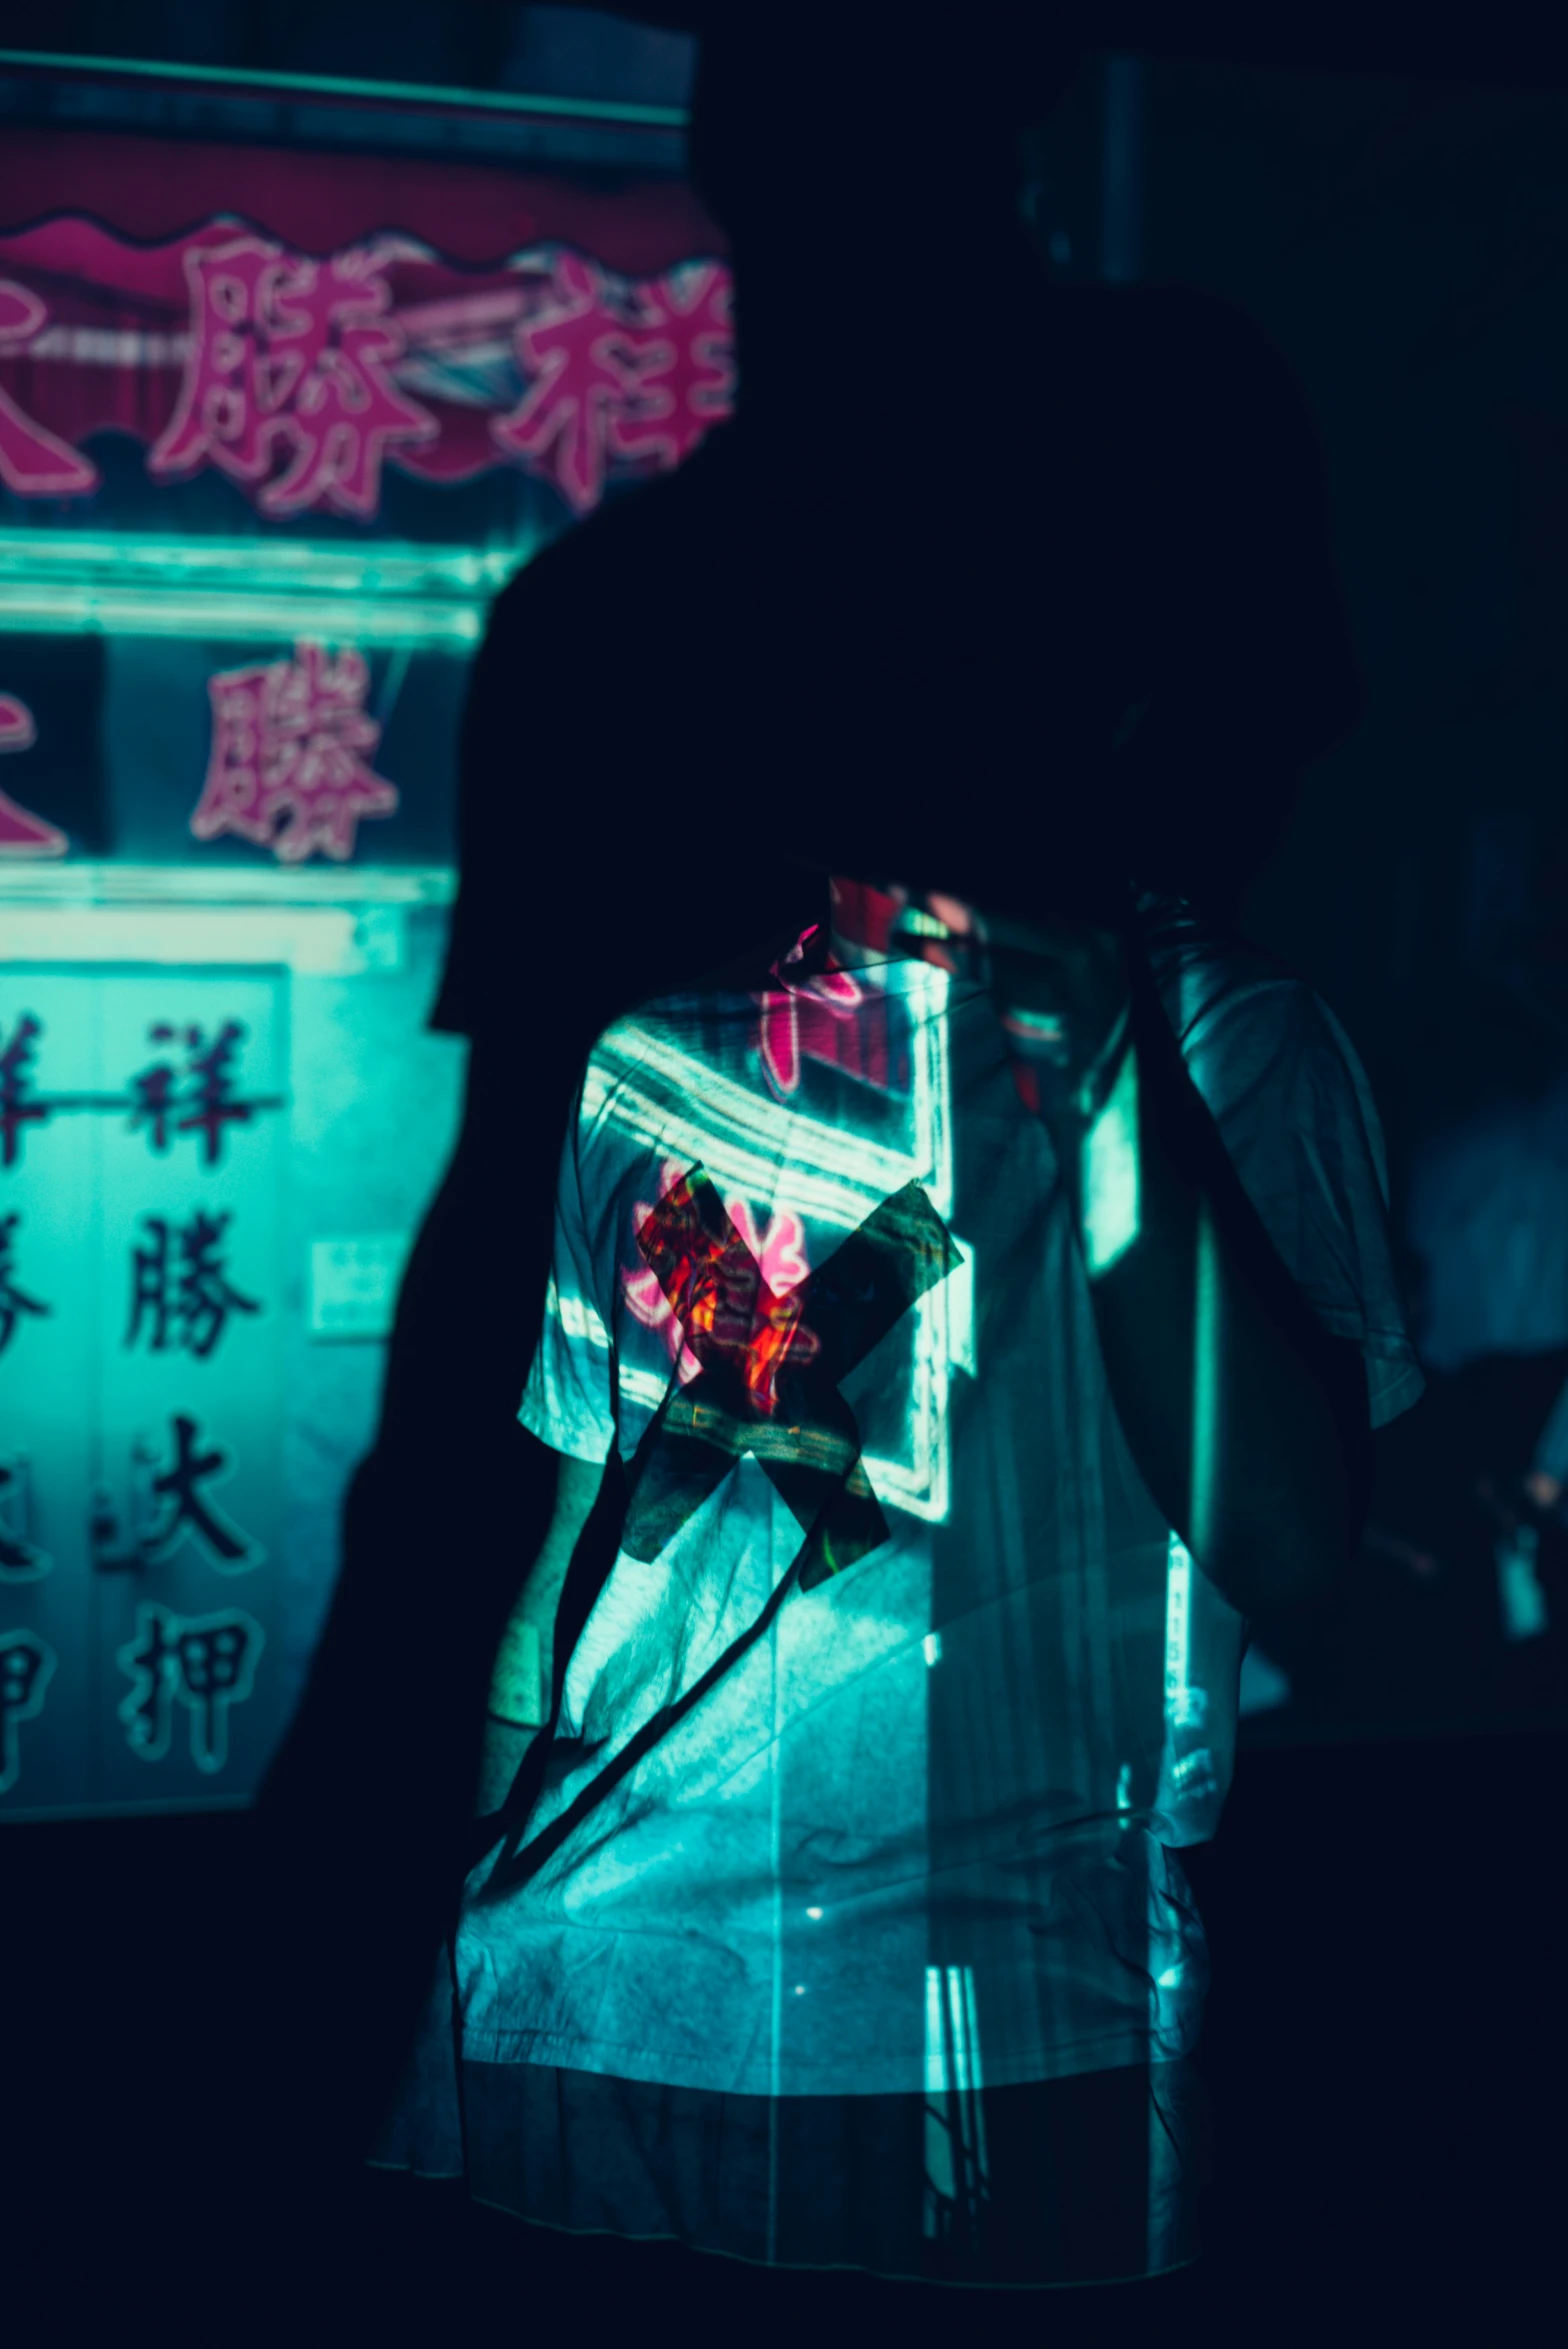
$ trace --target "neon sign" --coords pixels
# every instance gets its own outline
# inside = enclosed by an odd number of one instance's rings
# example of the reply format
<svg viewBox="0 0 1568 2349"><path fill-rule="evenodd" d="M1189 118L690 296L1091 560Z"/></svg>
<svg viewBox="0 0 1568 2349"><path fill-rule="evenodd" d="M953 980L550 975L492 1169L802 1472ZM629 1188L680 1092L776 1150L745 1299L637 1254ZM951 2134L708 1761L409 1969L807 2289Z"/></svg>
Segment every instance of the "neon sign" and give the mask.
<svg viewBox="0 0 1568 2349"><path fill-rule="evenodd" d="M65 835L0 791L0 858L63 856L69 845ZM24 751L36 740L36 727L30 709L13 695L0 694L0 753Z"/></svg>
<svg viewBox="0 0 1568 2349"><path fill-rule="evenodd" d="M301 643L293 659L220 672L208 682L213 724L211 752L202 795L189 821L192 834L206 841L228 832L273 849L280 862L298 864L318 849L339 862L352 856L360 819L392 815L398 804L397 789L367 765L382 730L364 711L369 669L359 652L345 649L331 662L316 644Z"/></svg>
<svg viewBox="0 0 1568 2349"><path fill-rule="evenodd" d="M317 262L253 235L188 250L183 261L191 299L191 343L175 415L148 455L147 470L156 477L187 475L209 463L243 484L260 484L257 502L264 515L283 517L320 505L366 519L379 509L381 456L388 445L432 439L440 429L434 416L394 388L387 366L405 348L402 333L385 315L392 296L383 273L394 247L358 249ZM287 472L269 480L281 446L296 452Z"/></svg>

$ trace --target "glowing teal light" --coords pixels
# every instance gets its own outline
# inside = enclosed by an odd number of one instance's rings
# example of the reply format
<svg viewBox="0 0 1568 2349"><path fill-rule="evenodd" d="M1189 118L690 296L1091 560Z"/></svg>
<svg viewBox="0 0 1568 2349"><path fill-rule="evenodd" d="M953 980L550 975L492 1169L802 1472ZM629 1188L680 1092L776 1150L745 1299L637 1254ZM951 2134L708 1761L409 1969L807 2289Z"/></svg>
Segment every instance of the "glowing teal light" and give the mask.
<svg viewBox="0 0 1568 2349"><path fill-rule="evenodd" d="M534 545L485 550L461 547L351 546L282 540L222 541L122 533L28 530L0 532L0 631L194 637L216 640L296 639L313 636L374 647L467 651L482 638L486 605L535 551Z"/></svg>
<svg viewBox="0 0 1568 2349"><path fill-rule="evenodd" d="M921 1183L938 1214L950 1214L954 1184L949 1063L943 1010L949 984L946 975L930 969L909 984L930 990L937 1016L916 1022L912 1043L910 1126L906 1148L896 1148L779 1106L632 1020L615 1024L602 1039L585 1076L582 1115L587 1125L610 1119L616 1131L659 1150L704 1160L716 1181L745 1197L768 1197L786 1155L791 1166L791 1206L846 1233L911 1178ZM915 1373L907 1460L868 1451L863 1464L879 1495L926 1522L945 1523L950 1509L949 1393L955 1368L973 1368L972 1266L927 1290L913 1309ZM656 1412L666 1395L667 1375L622 1363L618 1374L621 1396Z"/></svg>
<svg viewBox="0 0 1568 2349"><path fill-rule="evenodd" d="M1214 1519L1214 1498L1218 1468L1220 1297L1215 1237L1208 1202L1200 1198L1196 1236L1192 1398L1190 1534L1192 1546L1200 1558L1209 1556Z"/></svg>
<svg viewBox="0 0 1568 2349"><path fill-rule="evenodd" d="M1494 1551L1505 1640L1516 1642L1542 1636L1551 1627L1545 1597L1537 1572L1538 1534L1534 1526L1521 1526L1512 1537L1499 1540Z"/></svg>
<svg viewBox="0 0 1568 2349"><path fill-rule="evenodd" d="M144 865L84 860L80 862L0 864L0 903L67 908L132 907L163 913L172 905L383 906L452 904L456 894L456 871L450 864L390 870L352 865L286 870L266 865Z"/></svg>
<svg viewBox="0 0 1568 2349"><path fill-rule="evenodd" d="M1184 1726L1190 1710L1188 1689L1191 1625L1191 1553L1178 1534L1173 1531L1168 1534L1164 1693L1165 1714L1168 1730Z"/></svg>
<svg viewBox="0 0 1568 2349"><path fill-rule="evenodd" d="M195 65L181 62L0 49L0 64L81 76L106 74L239 90L269 90L306 97L372 99L517 115L588 121L677 130L686 126L686 109L626 102L554 97L282 72Z"/></svg>
<svg viewBox="0 0 1568 2349"><path fill-rule="evenodd" d="M1139 1228L1138 1091L1136 1055L1128 1051L1105 1105L1082 1145L1083 1226L1088 1273L1094 1279L1109 1270L1135 1241Z"/></svg>
<svg viewBox="0 0 1568 2349"><path fill-rule="evenodd" d="M414 650L463 650L478 644L482 636L482 615L459 606L388 606L344 600L313 606L297 598L95 595L87 590L39 592L20 602L0 599L0 632L73 634L96 633L119 636L186 636L217 640L292 640L314 636L369 646L402 646Z"/></svg>

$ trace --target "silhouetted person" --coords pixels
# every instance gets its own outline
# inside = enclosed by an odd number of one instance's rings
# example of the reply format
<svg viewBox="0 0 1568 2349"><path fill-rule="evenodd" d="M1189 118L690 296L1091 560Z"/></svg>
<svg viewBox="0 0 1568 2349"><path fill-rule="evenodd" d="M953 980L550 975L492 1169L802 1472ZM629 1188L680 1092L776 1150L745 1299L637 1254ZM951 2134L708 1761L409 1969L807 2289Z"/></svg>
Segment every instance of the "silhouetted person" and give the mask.
<svg viewBox="0 0 1568 2349"><path fill-rule="evenodd" d="M827 875L917 912L933 890L1023 929L1026 997L1041 936L1114 940L1099 1077L1136 1064L1146 1213L1171 1215L1174 1291L1163 1325L1138 1286L1151 1252L1124 1233L1127 1278L1087 1292L1065 1191L1053 1193L1081 1375L1116 1348L1103 1420L1053 1439L1062 1471L1087 1474L1115 1414L1126 1490L1188 1537L1216 1597L1215 1737L1182 1747L1198 1834L1229 1776L1224 1659L1255 1599L1318 1603L1356 1518L1367 1413L1398 1409L1413 1376L1387 1274L1373 1116L1351 1054L1300 986L1223 938L1240 886L1278 834L1300 766L1344 730L1358 703L1310 431L1285 370L1242 318L1196 295L1050 288L1015 213L1014 134L1048 110L1074 59L1021 52L1010 23L966 21L950 57L863 42L841 19L706 46L691 129L694 174L733 243L741 388L737 413L677 475L619 498L533 563L498 600L475 669L461 748L461 890L435 1024L472 1040L462 1138L404 1277L376 1445L348 1501L341 1582L312 1683L265 1795L279 1927L268 1952L280 2044L304 2112L292 2135L362 2153L389 2102L468 1863L496 1837L473 1826L487 1689L519 1586L546 1548L570 1566L552 1617L551 1715L506 1808L514 1858L556 1748L584 1730L561 1716L564 1677L626 1532L624 1476L606 1477L582 1533L557 1515L559 1452L516 1419L543 1330L561 1338L558 1178L593 1040L633 1008L686 991L731 1009L791 991L779 958L865 944L829 918ZM1151 2118L1149 2065L1128 2058L1124 2013L1111 2030L1125 2106L1096 2123L1031 2024L991 2078L1012 2259L1055 2190L1028 2168L1037 2143L1066 2177L1096 2124L1124 2171ZM1224 1402L1209 1429L1206 1532L1191 1521L1192 1235L1202 1201L1209 1255L1254 1411L1239 1451ZM1144 1868L1162 1869L1160 1756L1128 1756L1120 1789L1098 1730L1055 1793L1127 1814ZM1206 1016L1230 1029L1214 1065L1254 1115L1221 1139L1170 1039ZM1293 1231L1326 1238L1327 1255L1281 1265L1280 1221L1307 1178L1287 1138L1317 1116L1327 1176ZM1144 1701L1159 1708L1168 1562L1163 1530L1139 1590ZM1008 1148L1035 1149L1050 1120L1008 1083ZM1176 1868L1159 1894L1185 1963L1198 1963ZM996 969L984 962L974 1030L1001 1051ZM889 2129L926 2160L907 2087L892 2084ZM831 2128L861 2099L830 2064L818 2119ZM712 2106L655 2052L634 2078ZM943 1947L936 1992L962 2009L963 1949ZM1142 2216L1115 2240L1115 2272L1143 2273ZM1250 992L1285 1017L1248 1026L1231 1008ZM1148 1342L1106 1337L1122 1297ZM1056 1341L1063 1298L1034 1291L1019 1277ZM1247 1164L1249 1131L1258 1222L1226 1154ZM1052 1356L1038 1394L1060 1410L1063 1366ZM1008 1556L1029 1554L1028 1515L1008 1519ZM1048 2252L1071 2273L1086 2247L1068 2234ZM867 2164L841 2134L834 2155L851 2181ZM1138 1410L1169 1376L1182 1407ZM673 1195L656 1151L647 1208ZM959 2229L954 2272L988 2252ZM1169 2106L1172 2138L1193 2134L1192 2110ZM1190 2200L1161 2240L1189 2241ZM1042 2128L1032 2091L1062 2088ZM1173 2032L1191 2038L1194 1981Z"/></svg>

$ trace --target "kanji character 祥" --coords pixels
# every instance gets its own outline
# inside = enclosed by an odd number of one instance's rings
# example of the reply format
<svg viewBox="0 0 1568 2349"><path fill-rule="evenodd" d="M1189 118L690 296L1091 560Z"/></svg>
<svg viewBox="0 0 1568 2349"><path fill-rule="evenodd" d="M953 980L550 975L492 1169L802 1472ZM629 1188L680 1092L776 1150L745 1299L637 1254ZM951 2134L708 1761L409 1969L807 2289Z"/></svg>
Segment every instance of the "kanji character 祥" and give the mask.
<svg viewBox="0 0 1568 2349"><path fill-rule="evenodd" d="M223 1133L230 1125L250 1123L261 1102L236 1097L233 1063L246 1031L243 1022L225 1020L211 1044L206 1044L201 1026L156 1022L148 1030L149 1040L156 1043L181 1042L187 1050L189 1087L183 1096L178 1092L179 1074L168 1059L158 1060L132 1078L131 1129L146 1125L152 1148L161 1155L170 1149L172 1134L195 1132L203 1137L203 1163L210 1168L220 1163Z"/></svg>
<svg viewBox="0 0 1568 2349"><path fill-rule="evenodd" d="M32 1097L34 1079L31 1066L43 1024L30 1012L17 1017L10 1040L0 1051L0 1168L11 1169L19 1162L21 1137L28 1125L44 1123L50 1114L49 1103Z"/></svg>
<svg viewBox="0 0 1568 2349"><path fill-rule="evenodd" d="M556 262L549 302L515 329L518 360L531 385L518 409L491 425L496 445L543 471L579 515L600 502L608 459L650 460L665 469L681 462L711 425L730 413L733 384L728 272L712 264L638 284L620 282L576 254L563 253Z"/></svg>

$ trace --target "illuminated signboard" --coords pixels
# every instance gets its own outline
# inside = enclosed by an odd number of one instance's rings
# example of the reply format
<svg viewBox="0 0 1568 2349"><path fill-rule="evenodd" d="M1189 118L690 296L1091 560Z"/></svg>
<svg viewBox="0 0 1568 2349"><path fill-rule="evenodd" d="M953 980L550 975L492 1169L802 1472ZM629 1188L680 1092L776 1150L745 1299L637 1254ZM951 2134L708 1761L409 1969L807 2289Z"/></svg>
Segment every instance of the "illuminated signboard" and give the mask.
<svg viewBox="0 0 1568 2349"><path fill-rule="evenodd" d="M462 1100L463 1046L426 1030L455 882L455 764L466 675L492 600L521 565L605 498L681 461L733 401L728 268L680 180L622 172L613 190L533 168L287 149L17 126L0 151L0 1574L0 1818L242 1801L253 1791L292 1707L332 1590L347 1481L372 1440L399 1273L450 1152Z"/></svg>

